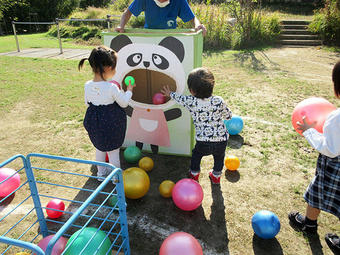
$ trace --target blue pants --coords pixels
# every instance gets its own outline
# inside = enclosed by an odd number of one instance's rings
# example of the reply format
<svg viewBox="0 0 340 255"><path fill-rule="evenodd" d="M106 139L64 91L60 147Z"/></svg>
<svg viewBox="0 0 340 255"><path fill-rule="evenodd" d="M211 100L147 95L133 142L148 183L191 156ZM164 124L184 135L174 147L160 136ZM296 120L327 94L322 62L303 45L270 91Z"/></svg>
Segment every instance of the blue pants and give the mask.
<svg viewBox="0 0 340 255"><path fill-rule="evenodd" d="M224 160L226 147L227 145L227 141L217 142L210 142L196 141L196 145L192 151L191 166L190 168L192 173L199 173L200 171L200 166L201 160L203 156L213 155L214 161L213 174L216 175L221 175L224 164Z"/></svg>

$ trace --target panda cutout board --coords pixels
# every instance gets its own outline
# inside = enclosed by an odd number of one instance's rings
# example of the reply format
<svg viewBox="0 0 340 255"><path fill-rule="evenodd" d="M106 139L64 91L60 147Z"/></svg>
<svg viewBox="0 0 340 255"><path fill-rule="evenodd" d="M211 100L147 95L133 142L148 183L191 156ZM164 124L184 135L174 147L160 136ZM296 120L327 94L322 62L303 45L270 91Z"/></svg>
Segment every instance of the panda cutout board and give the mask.
<svg viewBox="0 0 340 255"><path fill-rule="evenodd" d="M194 128L189 111L168 98L161 104L154 104L152 99L155 94L160 92L164 85L168 85L172 91L186 95L190 94L187 87L187 77L191 70L202 65L203 38L201 32L195 32L191 30L161 30L127 29L125 33L103 32L104 45L114 49L118 54L118 59L115 76L113 78L125 91L124 79L128 76L135 78L136 86L133 91L133 95L126 110L128 117L128 124L124 143L124 147L135 145L146 151L151 151L155 153L190 156L194 145Z"/></svg>

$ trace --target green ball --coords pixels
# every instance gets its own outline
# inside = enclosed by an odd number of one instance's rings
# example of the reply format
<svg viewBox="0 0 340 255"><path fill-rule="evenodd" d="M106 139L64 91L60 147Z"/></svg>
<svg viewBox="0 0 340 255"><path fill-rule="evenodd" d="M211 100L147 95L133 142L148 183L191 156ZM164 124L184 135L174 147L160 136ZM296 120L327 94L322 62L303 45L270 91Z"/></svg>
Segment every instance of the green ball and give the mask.
<svg viewBox="0 0 340 255"><path fill-rule="evenodd" d="M109 206L114 207L118 201L118 199L116 195L112 195L107 201Z"/></svg>
<svg viewBox="0 0 340 255"><path fill-rule="evenodd" d="M77 236L81 229L74 233L70 238L67 243L67 249L64 254L67 255L76 255L80 254L85 255L91 255L95 254L100 255L111 254L110 248L111 246L111 242L104 232L100 230L97 233L97 229L92 227L87 227ZM96 251L101 243L101 245L97 252ZM80 251L86 246L83 252ZM92 239L88 245L87 244L92 237ZM75 239L72 244L73 239ZM69 243L71 245L68 247Z"/></svg>
<svg viewBox="0 0 340 255"><path fill-rule="evenodd" d="M135 79L131 76L127 76L124 81L126 86L129 86L129 81L131 81L131 83L132 87L135 83Z"/></svg>
<svg viewBox="0 0 340 255"><path fill-rule="evenodd" d="M141 151L137 146L130 146L126 148L124 152L124 156L125 160L129 163L134 163L138 162L141 157L142 156Z"/></svg>

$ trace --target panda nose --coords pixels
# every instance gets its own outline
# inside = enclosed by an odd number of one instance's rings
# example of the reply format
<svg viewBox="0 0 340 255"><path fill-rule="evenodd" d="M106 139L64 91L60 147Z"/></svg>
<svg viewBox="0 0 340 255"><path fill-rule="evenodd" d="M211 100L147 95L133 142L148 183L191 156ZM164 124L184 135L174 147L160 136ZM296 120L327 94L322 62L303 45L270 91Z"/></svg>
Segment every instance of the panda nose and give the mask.
<svg viewBox="0 0 340 255"><path fill-rule="evenodd" d="M150 62L146 61L143 61L144 66L147 68L150 66Z"/></svg>

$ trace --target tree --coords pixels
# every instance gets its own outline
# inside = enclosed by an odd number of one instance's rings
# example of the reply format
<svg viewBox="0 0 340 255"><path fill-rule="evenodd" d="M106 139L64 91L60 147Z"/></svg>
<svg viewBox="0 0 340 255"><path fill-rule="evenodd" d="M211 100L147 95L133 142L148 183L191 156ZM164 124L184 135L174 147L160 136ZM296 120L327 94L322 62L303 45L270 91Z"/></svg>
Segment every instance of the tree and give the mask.
<svg viewBox="0 0 340 255"><path fill-rule="evenodd" d="M79 7L85 9L90 6L97 7L107 7L108 5L111 1L112 0L80 0L80 2Z"/></svg>

